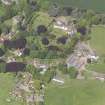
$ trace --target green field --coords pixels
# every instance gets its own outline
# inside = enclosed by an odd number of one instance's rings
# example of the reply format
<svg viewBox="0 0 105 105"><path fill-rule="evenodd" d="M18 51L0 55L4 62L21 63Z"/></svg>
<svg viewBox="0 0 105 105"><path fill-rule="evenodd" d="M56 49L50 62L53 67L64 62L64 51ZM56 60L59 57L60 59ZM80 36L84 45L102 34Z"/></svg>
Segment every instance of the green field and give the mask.
<svg viewBox="0 0 105 105"><path fill-rule="evenodd" d="M103 58L105 55L105 27L103 26L96 26L92 28L91 38L90 42L89 40L90 45L94 51L95 51L98 56L100 56L101 60L100 59L98 63L89 64L87 67L88 70L94 71L102 73L105 73L105 65L104 58Z"/></svg>
<svg viewBox="0 0 105 105"><path fill-rule="evenodd" d="M71 6L80 8L89 9L93 9L94 11L101 12L105 12L105 0L51 0L54 2L52 3L57 3L58 5L65 6L69 6L67 7Z"/></svg>
<svg viewBox="0 0 105 105"><path fill-rule="evenodd" d="M91 37L90 44L94 50L95 50L98 55L105 55L105 27L103 26L97 26L92 29Z"/></svg>
<svg viewBox="0 0 105 105"><path fill-rule="evenodd" d="M9 91L10 93L12 89L13 89L14 83L14 76L11 74L5 74L1 73L0 76L0 105L22 105L20 102L14 101L12 97L9 95ZM7 102L6 100L8 99L12 99L11 102Z"/></svg>
<svg viewBox="0 0 105 105"><path fill-rule="evenodd" d="M88 65L87 69L93 71L95 71L101 73L105 73L105 63L101 63L101 62L97 64L92 64Z"/></svg>
<svg viewBox="0 0 105 105"><path fill-rule="evenodd" d="M5 14L5 10L0 4L0 16L3 16Z"/></svg>
<svg viewBox="0 0 105 105"><path fill-rule="evenodd" d="M31 21L32 21L33 25L32 27L35 29L36 28L38 27L36 26L43 25L47 26L51 23L52 19L53 18L50 18L48 14L42 12L39 12L35 13L35 15L33 17Z"/></svg>
<svg viewBox="0 0 105 105"><path fill-rule="evenodd" d="M92 81L76 80L71 80L68 84L61 86L59 86L52 84L49 85L46 90L46 102L45 100L46 104L44 105L105 105L105 84L100 82L101 81Z"/></svg>

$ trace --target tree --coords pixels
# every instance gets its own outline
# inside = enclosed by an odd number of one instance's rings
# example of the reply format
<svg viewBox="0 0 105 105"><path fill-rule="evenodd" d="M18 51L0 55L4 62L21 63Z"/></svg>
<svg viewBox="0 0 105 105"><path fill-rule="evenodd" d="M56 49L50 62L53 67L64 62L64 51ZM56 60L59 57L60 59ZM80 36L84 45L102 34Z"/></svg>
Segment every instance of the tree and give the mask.
<svg viewBox="0 0 105 105"><path fill-rule="evenodd" d="M77 25L79 25L76 27L85 27L89 24L87 20L85 19L80 19Z"/></svg>
<svg viewBox="0 0 105 105"><path fill-rule="evenodd" d="M11 27L6 25L3 25L2 27L2 31L5 35L10 33L11 29Z"/></svg>
<svg viewBox="0 0 105 105"><path fill-rule="evenodd" d="M42 25L39 25L37 28L37 33L39 34L47 32L47 30L46 26Z"/></svg>
<svg viewBox="0 0 105 105"><path fill-rule="evenodd" d="M102 19L97 15L96 15L92 17L91 20L91 24L97 25L101 23L100 19Z"/></svg>
<svg viewBox="0 0 105 105"><path fill-rule="evenodd" d="M42 76L41 81L42 79L45 83L49 83L54 76L55 75L55 71L49 70L48 70L44 73L46 74Z"/></svg>
<svg viewBox="0 0 105 105"><path fill-rule="evenodd" d="M41 88L41 81L39 80L35 80L34 85L34 86L36 90L40 90Z"/></svg>
<svg viewBox="0 0 105 105"><path fill-rule="evenodd" d="M2 73L6 72L6 64L3 62L1 62L0 65L0 73Z"/></svg>
<svg viewBox="0 0 105 105"><path fill-rule="evenodd" d="M60 63L57 68L59 69L57 70L60 70L63 74L67 74L68 72L67 65L66 64L62 64Z"/></svg>
<svg viewBox="0 0 105 105"><path fill-rule="evenodd" d="M4 55L5 53L0 47L0 57Z"/></svg>
<svg viewBox="0 0 105 105"><path fill-rule="evenodd" d="M27 63L26 70L27 72L31 73L34 79L40 79L40 75L39 70L32 65L28 64Z"/></svg>
<svg viewBox="0 0 105 105"><path fill-rule="evenodd" d="M57 40L57 43L66 44L66 42L68 38L69 37L63 36L61 38L60 36Z"/></svg>
<svg viewBox="0 0 105 105"><path fill-rule="evenodd" d="M74 67L70 67L68 70L68 72L70 76L71 79L75 79L77 76L78 72Z"/></svg>
<svg viewBox="0 0 105 105"><path fill-rule="evenodd" d="M49 44L49 42L48 38L44 37L43 39L42 37L42 44L47 45Z"/></svg>
<svg viewBox="0 0 105 105"><path fill-rule="evenodd" d="M90 21L92 17L95 16L95 12L91 10L87 10L87 11L84 16L85 19L89 21L89 19Z"/></svg>
<svg viewBox="0 0 105 105"><path fill-rule="evenodd" d="M50 16L55 17L59 15L60 15L61 9L58 5L54 4L50 6L48 13Z"/></svg>

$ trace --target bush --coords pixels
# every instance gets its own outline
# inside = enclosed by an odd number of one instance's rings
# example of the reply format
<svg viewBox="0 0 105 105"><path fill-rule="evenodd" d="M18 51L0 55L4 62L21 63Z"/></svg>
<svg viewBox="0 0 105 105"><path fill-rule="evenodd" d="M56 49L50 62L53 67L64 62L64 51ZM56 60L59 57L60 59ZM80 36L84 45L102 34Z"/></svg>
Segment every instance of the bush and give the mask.
<svg viewBox="0 0 105 105"><path fill-rule="evenodd" d="M47 32L47 30L46 26L42 25L39 25L37 28L37 33L39 34Z"/></svg>
<svg viewBox="0 0 105 105"><path fill-rule="evenodd" d="M70 67L68 70L68 72L70 76L71 79L75 79L77 76L78 72L74 67Z"/></svg>
<svg viewBox="0 0 105 105"><path fill-rule="evenodd" d="M58 70L60 70L63 74L67 74L68 72L67 65L65 64L59 64L58 66Z"/></svg>
<svg viewBox="0 0 105 105"><path fill-rule="evenodd" d="M66 44L67 38L66 36L61 36L63 37L59 37L57 40L57 43Z"/></svg>
<svg viewBox="0 0 105 105"><path fill-rule="evenodd" d="M2 73L6 72L6 64L4 62L0 62L0 73Z"/></svg>
<svg viewBox="0 0 105 105"><path fill-rule="evenodd" d="M49 44L49 41L45 36L42 40L42 44L47 45Z"/></svg>
<svg viewBox="0 0 105 105"><path fill-rule="evenodd" d="M42 82L49 83L54 76L55 74L55 72L51 70L47 70L45 74L46 75L43 75L41 79L44 81Z"/></svg>

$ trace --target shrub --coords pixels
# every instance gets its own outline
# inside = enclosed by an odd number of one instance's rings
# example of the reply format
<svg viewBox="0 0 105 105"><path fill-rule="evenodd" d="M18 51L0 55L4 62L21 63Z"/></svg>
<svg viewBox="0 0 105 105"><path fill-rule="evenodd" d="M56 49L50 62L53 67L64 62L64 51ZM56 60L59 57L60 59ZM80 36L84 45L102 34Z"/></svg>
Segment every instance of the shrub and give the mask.
<svg viewBox="0 0 105 105"><path fill-rule="evenodd" d="M82 35L86 35L87 31L86 27L78 27L77 30L77 32L81 34Z"/></svg>
<svg viewBox="0 0 105 105"><path fill-rule="evenodd" d="M77 76L78 72L74 67L70 67L68 70L68 72L70 76L71 79L75 79Z"/></svg>
<svg viewBox="0 0 105 105"><path fill-rule="evenodd" d="M0 73L4 73L6 70L6 64L4 62L0 62Z"/></svg>
<svg viewBox="0 0 105 105"><path fill-rule="evenodd" d="M47 45L49 44L49 41L45 36L42 40L42 44Z"/></svg>
<svg viewBox="0 0 105 105"><path fill-rule="evenodd" d="M63 37L59 37L57 40L57 43L66 44L67 38L66 36L61 36Z"/></svg>
<svg viewBox="0 0 105 105"><path fill-rule="evenodd" d="M39 34L47 32L47 30L46 26L42 25L39 25L37 28L37 33Z"/></svg>

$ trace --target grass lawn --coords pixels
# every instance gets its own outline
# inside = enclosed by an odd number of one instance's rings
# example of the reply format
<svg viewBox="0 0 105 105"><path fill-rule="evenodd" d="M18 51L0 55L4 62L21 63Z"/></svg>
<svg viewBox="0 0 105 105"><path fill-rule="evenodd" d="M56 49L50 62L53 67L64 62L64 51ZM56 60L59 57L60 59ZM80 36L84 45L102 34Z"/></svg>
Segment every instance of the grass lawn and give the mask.
<svg viewBox="0 0 105 105"><path fill-rule="evenodd" d="M32 27L35 29L37 26L42 25L48 26L51 22L52 20L53 19L49 17L48 14L42 12L39 12L35 13L35 14L32 19L33 20L31 20L33 24Z"/></svg>
<svg viewBox="0 0 105 105"><path fill-rule="evenodd" d="M92 46L92 48L96 50L96 53L100 55L104 55L105 53L105 45L104 47L105 43L105 27L101 26L97 26L93 28L92 31L91 36L91 40L89 41L91 46Z"/></svg>
<svg viewBox="0 0 105 105"><path fill-rule="evenodd" d="M1 73L0 76L0 105L24 105L19 102L12 100L11 102L7 102L6 99L10 99L11 97L10 95L9 97L9 92L13 89L14 83L14 78L12 74L5 74Z"/></svg>
<svg viewBox="0 0 105 105"><path fill-rule="evenodd" d="M5 14L5 10L0 4L0 16L3 16Z"/></svg>
<svg viewBox="0 0 105 105"><path fill-rule="evenodd" d="M88 70L95 71L101 73L105 73L105 63L101 62L100 63L94 64L89 64L87 67Z"/></svg>
<svg viewBox="0 0 105 105"><path fill-rule="evenodd" d="M46 88L46 92L45 105L105 105L105 84L100 82L101 81L95 81L89 80L91 81L87 80L88 81L82 80L72 80L67 84L62 85L64 86L59 86L52 84L51 84Z"/></svg>
<svg viewBox="0 0 105 105"><path fill-rule="evenodd" d="M105 43L105 27L103 26L97 26L93 27L91 35L91 40L89 41L90 45L93 49L94 50L96 51L97 55L98 55L103 59L105 58L103 58L105 55L105 45L104 47ZM98 63L90 64L87 66L87 69L93 71L100 72L101 73L105 73L105 64L103 60L100 60Z"/></svg>

